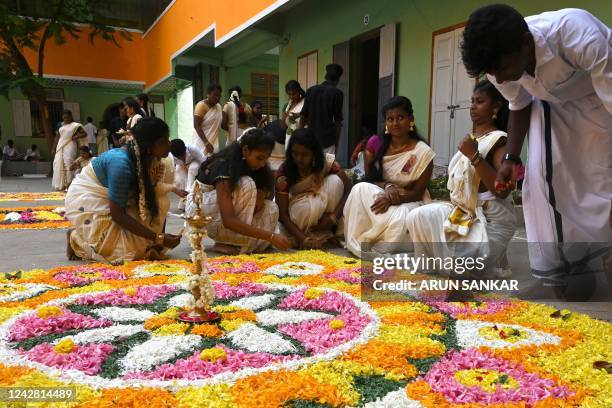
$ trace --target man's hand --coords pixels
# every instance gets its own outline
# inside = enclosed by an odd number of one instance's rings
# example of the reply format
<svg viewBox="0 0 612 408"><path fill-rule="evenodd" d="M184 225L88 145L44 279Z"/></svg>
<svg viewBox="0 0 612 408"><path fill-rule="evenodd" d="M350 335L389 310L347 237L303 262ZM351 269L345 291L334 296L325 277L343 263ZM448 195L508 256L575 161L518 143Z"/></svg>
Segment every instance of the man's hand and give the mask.
<svg viewBox="0 0 612 408"><path fill-rule="evenodd" d="M214 146L208 141L206 141L205 144L205 154L208 155L212 154L214 151Z"/></svg>
<svg viewBox="0 0 612 408"><path fill-rule="evenodd" d="M516 185L517 164L512 162L508 160L504 160L498 172L495 182L495 188L497 192L503 192L515 189Z"/></svg>

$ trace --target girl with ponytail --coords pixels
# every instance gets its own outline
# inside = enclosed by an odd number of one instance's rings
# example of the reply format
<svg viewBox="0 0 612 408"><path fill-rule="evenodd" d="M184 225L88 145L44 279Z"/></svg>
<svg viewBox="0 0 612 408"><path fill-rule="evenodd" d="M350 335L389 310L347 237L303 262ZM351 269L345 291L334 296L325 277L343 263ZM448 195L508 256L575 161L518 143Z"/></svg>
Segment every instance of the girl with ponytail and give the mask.
<svg viewBox="0 0 612 408"><path fill-rule="evenodd" d="M172 166L166 159L170 149L168 125L159 118L149 117L140 120L132 130L133 137L125 146L108 151L96 158L80 172L69 188L66 198L66 216L75 228L67 233L67 255L71 260L78 259L115 263L124 261L162 258L164 248L174 248L180 243L180 236L163 233L169 206L167 195L172 189ZM173 190L180 195L186 195L185 191Z"/></svg>

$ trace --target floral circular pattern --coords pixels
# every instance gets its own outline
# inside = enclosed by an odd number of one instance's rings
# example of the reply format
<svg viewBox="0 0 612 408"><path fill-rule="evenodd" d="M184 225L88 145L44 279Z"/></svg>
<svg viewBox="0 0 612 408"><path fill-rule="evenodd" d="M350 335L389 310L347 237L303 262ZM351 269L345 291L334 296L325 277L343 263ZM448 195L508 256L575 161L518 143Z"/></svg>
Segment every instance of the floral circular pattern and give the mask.
<svg viewBox="0 0 612 408"><path fill-rule="evenodd" d="M3 361L16 361L24 358L42 371L61 377L64 372L71 370L70 378L92 386L113 387L118 379L135 386L171 387L177 385L204 385L209 379L231 381L274 367L294 369L324 359L331 359L363 343L376 334L379 320L367 303L360 302L348 294L327 289L318 291L314 297L307 289L291 287L280 289L275 285L244 283L233 286L221 281L214 281L216 300L212 309L221 313L222 319L219 324L190 324L181 322L178 317L190 295L183 285L140 286L135 290L130 288L76 295L39 306L37 310L17 315L0 327L0 332L7 341L0 349ZM215 358L203 358L202 354L213 350L222 355ZM58 345L73 344L68 352L58 349Z"/></svg>
<svg viewBox="0 0 612 408"><path fill-rule="evenodd" d="M191 324L180 321L177 316L194 302L186 287L192 264L182 261L134 262L119 266L96 264L27 271L0 276L0 386L31 387L73 386L78 392L74 405L82 407L137 406L141 400L154 407L279 407L298 406L432 408L468 405L472 408L495 405L511 407L580 406L604 407L612 398L612 380L605 366L612 358L608 340L612 335L612 324L543 305L484 296L472 302L445 302L438 299L410 298L403 302L360 302L362 275L358 261L318 251L304 251L291 254L244 255L211 259L208 265L216 294L213 309L223 317L216 324Z"/></svg>

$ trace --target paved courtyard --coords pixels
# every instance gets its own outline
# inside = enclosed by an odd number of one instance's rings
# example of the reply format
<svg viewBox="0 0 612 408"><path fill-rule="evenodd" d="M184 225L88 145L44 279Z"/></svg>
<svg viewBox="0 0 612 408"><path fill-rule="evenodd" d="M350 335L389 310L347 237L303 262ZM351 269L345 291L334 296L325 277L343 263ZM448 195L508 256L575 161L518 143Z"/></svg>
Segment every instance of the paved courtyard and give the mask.
<svg viewBox="0 0 612 408"><path fill-rule="evenodd" d="M81 261L69 262L65 256L66 243L65 239L66 231L58 229L53 230L0 230L0 272L14 271L21 269L25 270L37 268L47 269L63 265L85 263ZM612 321L612 302L561 302L545 301L545 303L558 307L584 313L596 318ZM0 183L0 192L51 192L50 179L28 179L12 177L3 177ZM523 252L518 250L517 245L510 245L508 251L508 257L512 270L526 270L527 260ZM62 206L63 202L43 201L35 202L0 202L0 208L32 206ZM183 239L180 245L168 254L174 259L188 259L191 250L187 240ZM603 275L597 277L597 289L596 298L600 298L612 290L612 284ZM178 216L170 215L167 220L167 232L176 233L182 228L182 221ZM524 227L520 226L512 242L518 244L525 241ZM352 256L346 249L337 248L330 251L343 256ZM176 211L178 200L173 196L171 211ZM213 241L208 240L204 243L210 247ZM218 255L212 252L208 252L209 257ZM514 274L513 278L522 279Z"/></svg>

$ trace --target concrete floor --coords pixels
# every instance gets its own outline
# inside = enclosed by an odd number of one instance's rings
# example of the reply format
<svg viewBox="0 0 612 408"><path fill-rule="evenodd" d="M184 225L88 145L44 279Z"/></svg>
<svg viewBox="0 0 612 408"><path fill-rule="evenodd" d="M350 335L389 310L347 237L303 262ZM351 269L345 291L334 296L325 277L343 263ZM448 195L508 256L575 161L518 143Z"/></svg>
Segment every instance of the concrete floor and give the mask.
<svg viewBox="0 0 612 408"><path fill-rule="evenodd" d="M0 230L0 272L38 268L47 269L63 265L85 263L83 262L69 262L66 258L65 252L66 244L65 238L66 230ZM519 279L521 283L530 281L530 276L528 272L528 263L524 251L521 247L525 242L524 228L520 227L508 249L508 257L513 273L513 278ZM565 308L584 313L596 318L612 321L612 302L562 302L545 300L541 302L560 308ZM12 177L3 177L0 182L0 192L44 192L51 191L50 179L28 179ZM43 201L35 202L0 202L0 208L31 206L62 206L63 202ZM188 259L191 250L187 240L183 239L180 245L168 254L174 259ZM611 283L603 276L598 276L596 298L600 299L612 293ZM182 219L172 215L167 218L167 232L176 234L182 227ZM344 256L352 256L346 249L336 248L329 251ZM174 197L171 212L176 210L177 201ZM211 246L213 241L206 240L204 245ZM219 255L209 251L209 256Z"/></svg>

